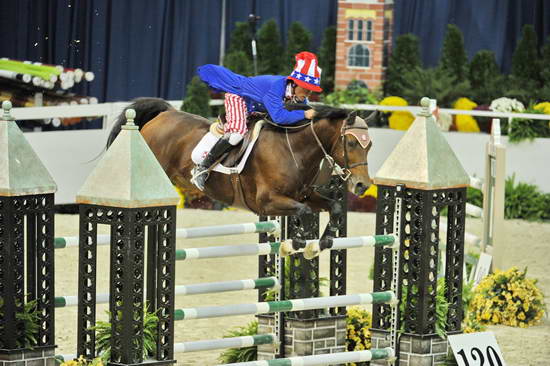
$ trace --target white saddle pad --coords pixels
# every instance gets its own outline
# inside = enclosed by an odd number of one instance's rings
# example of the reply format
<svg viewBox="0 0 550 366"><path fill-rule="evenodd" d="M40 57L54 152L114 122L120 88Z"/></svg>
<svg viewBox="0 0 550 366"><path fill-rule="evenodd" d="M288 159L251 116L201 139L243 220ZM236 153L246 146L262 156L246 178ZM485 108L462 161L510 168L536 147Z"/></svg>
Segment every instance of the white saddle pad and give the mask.
<svg viewBox="0 0 550 366"><path fill-rule="evenodd" d="M212 170L225 174L230 174L235 173L240 174L243 169L256 142L259 136L259 133L262 127L265 122L260 121L254 125L253 137L239 163L236 167L226 167L221 164L217 164ZM202 162L208 153L220 137L219 137L208 131L193 150L191 156L193 162L198 165Z"/></svg>

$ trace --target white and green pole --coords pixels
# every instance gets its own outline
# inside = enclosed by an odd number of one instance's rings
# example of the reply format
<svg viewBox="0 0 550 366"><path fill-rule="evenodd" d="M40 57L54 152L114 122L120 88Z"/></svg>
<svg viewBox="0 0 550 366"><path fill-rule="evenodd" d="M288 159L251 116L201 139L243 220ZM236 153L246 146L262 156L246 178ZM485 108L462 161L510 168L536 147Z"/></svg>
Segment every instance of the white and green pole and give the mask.
<svg viewBox="0 0 550 366"><path fill-rule="evenodd" d="M189 239L194 238L201 238L222 236L229 235L237 235L251 233L274 233L280 231L280 224L276 221L267 221L263 222L236 224L213 226L189 228L181 228L176 230L176 237ZM55 249L78 246L79 239L76 235L71 237L55 237L54 244ZM110 241L110 235L106 234L101 234L97 236L97 245L109 245Z"/></svg>
<svg viewBox="0 0 550 366"><path fill-rule="evenodd" d="M317 366L342 364L366 362L374 360L389 359L393 358L395 354L394 350L389 347L382 349L374 349L362 351L344 352L318 355L293 357L269 360L255 361L226 364L217 366Z"/></svg>
<svg viewBox="0 0 550 366"><path fill-rule="evenodd" d="M274 277L265 277L263 278L229 281L183 285L175 286L175 295L192 295L233 291L268 288L279 288L280 286L278 279ZM78 296L59 296L55 298L55 308L78 306ZM109 303L109 294L107 293L97 294L96 300L96 304Z"/></svg>
<svg viewBox="0 0 550 366"><path fill-rule="evenodd" d="M279 301L272 301L248 304L241 304L192 308L176 309L174 319L175 320L199 319L230 316L263 314L292 311L300 311L327 308L366 304L395 304L397 300L395 294L391 291L360 294L299 299Z"/></svg>

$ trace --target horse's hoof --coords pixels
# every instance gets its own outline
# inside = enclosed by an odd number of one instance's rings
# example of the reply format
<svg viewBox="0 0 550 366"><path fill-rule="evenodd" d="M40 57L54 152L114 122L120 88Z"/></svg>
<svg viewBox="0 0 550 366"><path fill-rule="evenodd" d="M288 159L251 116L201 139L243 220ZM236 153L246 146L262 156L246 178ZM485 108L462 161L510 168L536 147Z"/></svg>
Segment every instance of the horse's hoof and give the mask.
<svg viewBox="0 0 550 366"><path fill-rule="evenodd" d="M302 205L301 207L297 209L296 214L298 216L306 215L314 213L313 212L313 211L310 207L306 205Z"/></svg>
<svg viewBox="0 0 550 366"><path fill-rule="evenodd" d="M321 249L319 243L320 242L311 242L306 245L306 246L303 252L303 254L304 258L310 260L320 255Z"/></svg>
<svg viewBox="0 0 550 366"><path fill-rule="evenodd" d="M281 242L279 250L279 255L283 257L285 257L295 253L294 246L293 248L292 240L285 240Z"/></svg>
<svg viewBox="0 0 550 366"><path fill-rule="evenodd" d="M305 241L307 240L296 238L294 238L291 240L294 251L299 251L306 247L307 242Z"/></svg>

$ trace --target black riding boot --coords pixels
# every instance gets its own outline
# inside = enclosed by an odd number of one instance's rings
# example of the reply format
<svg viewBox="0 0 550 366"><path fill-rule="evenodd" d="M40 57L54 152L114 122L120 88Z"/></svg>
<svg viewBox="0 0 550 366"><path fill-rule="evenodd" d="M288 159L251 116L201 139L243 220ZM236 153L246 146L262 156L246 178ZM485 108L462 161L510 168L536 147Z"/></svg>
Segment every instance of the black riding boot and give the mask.
<svg viewBox="0 0 550 366"><path fill-rule="evenodd" d="M200 164L196 167L193 178L193 183L202 191L204 190L204 186L207 179L209 175L208 169L226 152L232 147L228 140L224 138L220 138L211 149L208 154Z"/></svg>

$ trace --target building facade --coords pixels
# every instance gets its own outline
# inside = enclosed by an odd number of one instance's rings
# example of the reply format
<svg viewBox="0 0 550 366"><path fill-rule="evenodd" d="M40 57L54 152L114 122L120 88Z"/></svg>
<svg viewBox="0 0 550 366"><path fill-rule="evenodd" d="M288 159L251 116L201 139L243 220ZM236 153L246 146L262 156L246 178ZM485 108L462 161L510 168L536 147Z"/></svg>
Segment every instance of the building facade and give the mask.
<svg viewBox="0 0 550 366"><path fill-rule="evenodd" d="M371 90L380 87L383 81L390 51L392 40L393 18L393 0L339 0L338 5L335 88L344 90L352 80L362 80Z"/></svg>

